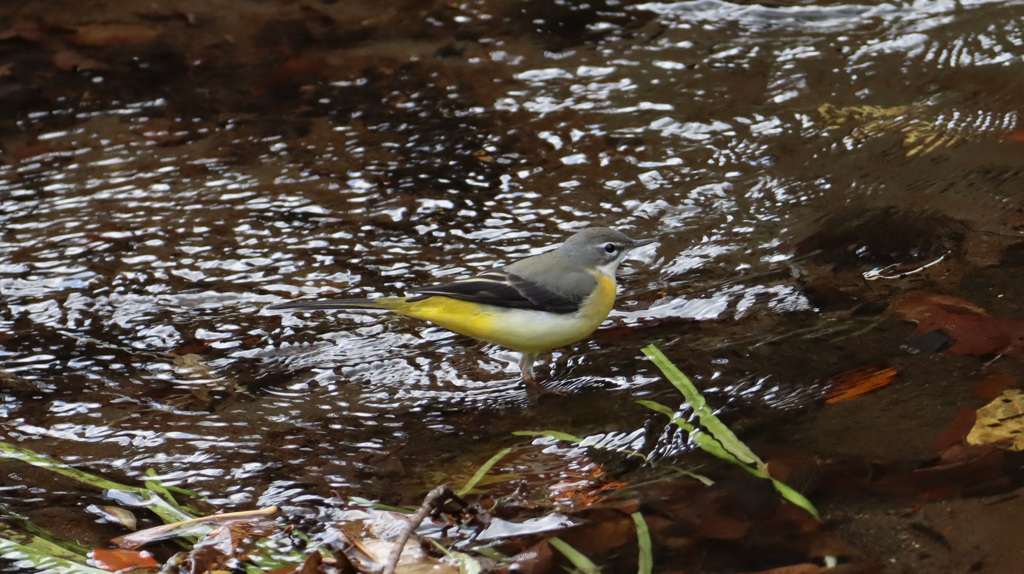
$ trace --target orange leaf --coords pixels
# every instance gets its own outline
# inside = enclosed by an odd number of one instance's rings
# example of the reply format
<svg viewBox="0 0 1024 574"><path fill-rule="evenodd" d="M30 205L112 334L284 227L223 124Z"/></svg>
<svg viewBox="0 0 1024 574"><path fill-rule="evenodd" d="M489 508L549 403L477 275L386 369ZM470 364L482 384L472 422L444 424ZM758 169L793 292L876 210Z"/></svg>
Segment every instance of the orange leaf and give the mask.
<svg viewBox="0 0 1024 574"><path fill-rule="evenodd" d="M833 386L825 403L829 404L858 397L870 391L884 386L890 383L898 373L898 369L893 367L882 368L870 367L861 367L843 374Z"/></svg>
<svg viewBox="0 0 1024 574"><path fill-rule="evenodd" d="M1017 129L1005 135L1005 139L1013 141L1024 141L1024 130Z"/></svg>
<svg viewBox="0 0 1024 574"><path fill-rule="evenodd" d="M130 568L153 567L159 566L157 562L149 552L145 551L138 551L119 549L94 549L92 552L94 565L101 569L114 572Z"/></svg>
<svg viewBox="0 0 1024 574"><path fill-rule="evenodd" d="M154 40L161 35L161 31L157 29L139 25L121 24L93 24L76 27L68 40L75 44L87 46L103 46L146 43Z"/></svg>

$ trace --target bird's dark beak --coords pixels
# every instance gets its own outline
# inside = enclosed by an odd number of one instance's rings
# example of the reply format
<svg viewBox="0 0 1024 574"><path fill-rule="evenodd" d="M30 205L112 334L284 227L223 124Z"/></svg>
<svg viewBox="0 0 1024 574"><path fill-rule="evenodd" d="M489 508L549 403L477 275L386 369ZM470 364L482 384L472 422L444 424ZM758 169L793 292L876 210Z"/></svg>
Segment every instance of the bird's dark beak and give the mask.
<svg viewBox="0 0 1024 574"><path fill-rule="evenodd" d="M648 245L659 241L655 239L643 239L641 240L637 240L629 249L634 249Z"/></svg>

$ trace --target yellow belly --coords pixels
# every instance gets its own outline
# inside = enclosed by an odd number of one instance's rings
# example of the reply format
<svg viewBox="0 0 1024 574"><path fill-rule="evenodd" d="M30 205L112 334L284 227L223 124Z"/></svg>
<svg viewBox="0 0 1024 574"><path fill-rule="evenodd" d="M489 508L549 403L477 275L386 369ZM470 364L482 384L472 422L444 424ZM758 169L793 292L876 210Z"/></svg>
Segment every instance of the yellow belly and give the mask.
<svg viewBox="0 0 1024 574"><path fill-rule="evenodd" d="M577 312L565 314L490 306L437 296L410 303L400 299L392 299L393 303L387 306L394 312L411 317L426 320L452 331L525 353L543 352L581 340L596 330L607 317L614 304L616 293L616 284L613 278L596 274L598 285L593 294L585 300Z"/></svg>

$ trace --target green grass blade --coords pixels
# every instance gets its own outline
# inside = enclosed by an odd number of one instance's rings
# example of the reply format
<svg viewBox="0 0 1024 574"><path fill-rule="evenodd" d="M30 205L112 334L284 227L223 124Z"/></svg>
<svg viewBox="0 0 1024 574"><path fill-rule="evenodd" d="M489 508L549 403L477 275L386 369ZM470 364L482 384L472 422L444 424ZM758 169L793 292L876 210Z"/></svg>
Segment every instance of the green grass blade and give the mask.
<svg viewBox="0 0 1024 574"><path fill-rule="evenodd" d="M583 442L584 439L571 434L559 431L546 430L544 431L515 431L511 434L515 436L546 436L557 440L561 440L571 442L578 444Z"/></svg>
<svg viewBox="0 0 1024 574"><path fill-rule="evenodd" d="M472 490L476 485L490 470L497 462L511 452L512 448L505 448L493 456L479 468L476 472L456 494L462 497Z"/></svg>
<svg viewBox="0 0 1024 574"><path fill-rule="evenodd" d="M642 350L647 357L654 362L667 378L683 395L685 400L693 409L706 433L677 418L671 409L653 401L637 401L642 404L673 419L673 423L688 432L692 442L710 454L739 466L757 476L770 480L783 498L805 510L815 518L820 519L819 513L810 501L796 490L770 476L762 460L725 425L712 411L693 383L663 354L652 344Z"/></svg>
<svg viewBox="0 0 1024 574"><path fill-rule="evenodd" d="M145 488L128 486L83 472L44 455L0 441L0 457L18 460L68 477L80 482L105 490L121 490L135 493L141 496L145 496L149 493Z"/></svg>
<svg viewBox="0 0 1024 574"><path fill-rule="evenodd" d="M42 538L54 544L63 548L73 554L87 556L91 549L68 540L63 539L30 521L27 517L18 514L4 508L0 508L0 536L4 537L17 542L21 536L32 535Z"/></svg>
<svg viewBox="0 0 1024 574"><path fill-rule="evenodd" d="M61 546L44 535L24 533L8 528L6 524L0 524L0 537L11 543L31 549L43 556L51 556L73 561L85 561L88 551L80 552Z"/></svg>
<svg viewBox="0 0 1024 574"><path fill-rule="evenodd" d="M638 574L651 574L653 569L653 547L648 527L645 520L640 512L635 512L631 515L636 525L639 553L639 559Z"/></svg>
<svg viewBox="0 0 1024 574"><path fill-rule="evenodd" d="M656 346L650 345L641 350L662 372L669 381L679 390L700 420L700 424L716 439L739 460L747 464L753 464L761 468L764 464L727 426L718 419L696 387Z"/></svg>
<svg viewBox="0 0 1024 574"><path fill-rule="evenodd" d="M762 470L748 466L742 464L742 468L754 475L764 479L770 480L775 488L783 498L805 510L815 518L820 520L820 516L816 508L805 496L786 484L772 477Z"/></svg>
<svg viewBox="0 0 1024 574"><path fill-rule="evenodd" d="M674 410L658 402L650 400L636 400L637 403L654 411L665 415L674 421L677 418Z"/></svg>
<svg viewBox="0 0 1024 574"><path fill-rule="evenodd" d="M176 492L196 499L201 498L199 494L193 491L177 487L164 485L158 478L155 470L151 468L147 468L145 472L146 476L150 477L150 480L145 481L145 487L150 490L161 494L166 499L176 505L172 492Z"/></svg>
<svg viewBox="0 0 1024 574"><path fill-rule="evenodd" d="M786 484L776 479L769 476L765 472L764 476L771 480L775 488L782 496L785 499L806 511L816 519L820 520L820 516L815 506L802 494Z"/></svg>
<svg viewBox="0 0 1024 574"><path fill-rule="evenodd" d="M150 493L150 499L146 506L166 523L171 523L184 521L197 517L194 514L185 512L178 506L167 501L154 493Z"/></svg>
<svg viewBox="0 0 1024 574"><path fill-rule="evenodd" d="M475 548L474 552L479 555L497 562L502 562L507 560L510 558L508 555L504 554L493 548L489 547L483 547L479 548Z"/></svg>
<svg viewBox="0 0 1024 574"><path fill-rule="evenodd" d="M548 539L549 544L564 555L578 570L584 574L600 574L600 570L591 560L568 544L556 537Z"/></svg>
<svg viewBox="0 0 1024 574"><path fill-rule="evenodd" d="M106 491L123 491L139 497L145 501L143 505L149 508L166 522L176 522L191 519L194 515L183 510L173 499L167 489L155 481L146 481L148 488L125 485L81 471L47 456L4 442L0 440L0 458L7 458L24 462ZM157 493L166 494L168 499L161 498Z"/></svg>
<svg viewBox="0 0 1024 574"><path fill-rule="evenodd" d="M63 574L109 574L109 572L89 566L85 563L86 557L72 554L60 547L37 536L18 535L16 541L6 537L6 532L0 538L0 556L10 560L23 561L41 572L59 572Z"/></svg>
<svg viewBox="0 0 1024 574"><path fill-rule="evenodd" d="M146 488L122 484L78 470L51 458L0 440L0 457L24 462L103 490L106 496L123 505L145 507L157 515L167 524L189 521L198 517L177 503L171 491L195 497L193 492L175 487L167 487L154 478L145 482ZM87 566L83 556L80 564L76 563L77 554L48 539L46 532L39 535L26 534L7 528L0 522L0 554L10 559L31 561L34 567L47 571L75 574L91 574L104 571ZM266 571L285 565L301 564L305 557L303 553L296 551L284 554L264 537L256 541L248 561ZM152 477L156 474L150 469L146 474Z"/></svg>

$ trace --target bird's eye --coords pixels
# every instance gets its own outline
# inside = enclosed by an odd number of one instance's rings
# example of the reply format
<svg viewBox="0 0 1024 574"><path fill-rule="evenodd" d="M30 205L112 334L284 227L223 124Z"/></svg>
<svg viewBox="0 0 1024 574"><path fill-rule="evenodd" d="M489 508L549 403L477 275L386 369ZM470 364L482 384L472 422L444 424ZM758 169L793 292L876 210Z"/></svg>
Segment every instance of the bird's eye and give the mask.
<svg viewBox="0 0 1024 574"><path fill-rule="evenodd" d="M615 253L617 249L616 245L612 243L609 243L604 246L604 249L607 253L612 254L610 253Z"/></svg>

